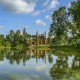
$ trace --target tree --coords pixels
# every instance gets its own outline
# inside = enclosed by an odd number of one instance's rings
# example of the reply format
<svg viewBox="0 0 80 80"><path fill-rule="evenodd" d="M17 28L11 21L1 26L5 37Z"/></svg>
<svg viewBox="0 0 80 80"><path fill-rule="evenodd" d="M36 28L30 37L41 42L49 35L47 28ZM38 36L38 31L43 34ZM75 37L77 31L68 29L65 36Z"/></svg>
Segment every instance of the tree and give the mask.
<svg viewBox="0 0 80 80"><path fill-rule="evenodd" d="M0 45L3 45L4 37L4 35L0 34Z"/></svg>
<svg viewBox="0 0 80 80"><path fill-rule="evenodd" d="M10 30L9 34L7 35L6 36L7 41L13 46L14 42L14 38L15 34L14 30Z"/></svg>
<svg viewBox="0 0 80 80"><path fill-rule="evenodd" d="M19 30L17 30L14 37L14 46L20 45L21 31Z"/></svg>
<svg viewBox="0 0 80 80"><path fill-rule="evenodd" d="M26 35L27 34L26 29L25 27L23 30L23 35Z"/></svg>
<svg viewBox="0 0 80 80"><path fill-rule="evenodd" d="M56 40L56 44L66 44L66 41L68 37L67 32L68 32L68 28L70 23L68 17L68 13L66 11L66 7L60 7L58 10L54 11L53 15L52 16L52 24L51 24L49 33L49 37L52 37L52 41L54 37ZM53 41L52 42L53 44Z"/></svg>
<svg viewBox="0 0 80 80"><path fill-rule="evenodd" d="M77 1L71 2L71 7L69 9L69 14L71 17L72 21L72 25L70 29L71 29L73 37L73 40L74 38L76 43L78 43L80 40L80 0L75 0Z"/></svg>

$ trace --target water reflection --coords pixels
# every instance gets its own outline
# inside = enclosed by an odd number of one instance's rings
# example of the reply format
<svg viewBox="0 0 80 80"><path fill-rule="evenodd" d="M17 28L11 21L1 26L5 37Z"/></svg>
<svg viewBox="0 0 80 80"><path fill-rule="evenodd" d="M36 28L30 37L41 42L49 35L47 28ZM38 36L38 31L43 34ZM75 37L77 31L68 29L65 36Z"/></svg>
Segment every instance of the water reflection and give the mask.
<svg viewBox="0 0 80 80"><path fill-rule="evenodd" d="M5 56L7 60L8 59L11 65L12 64L15 62L18 64L21 64L19 63L23 62L24 66L26 62L33 58L36 59L37 64L39 59L45 60L44 61L46 64L46 55L48 51L49 50L45 51L47 50L39 50L35 49L37 50L31 50L27 51L25 50L13 51L9 51L9 53ZM50 55L49 58L50 60ZM3 55L3 57L4 57L4 56Z"/></svg>
<svg viewBox="0 0 80 80"><path fill-rule="evenodd" d="M14 72L17 74L19 71L22 76L21 72L23 72L24 75L34 74L39 76L40 78L40 79L38 79L38 80L46 80L44 79L49 80L69 80L69 78L73 76L74 78L74 75L76 79L74 80L78 80L78 79L80 80L80 78L77 79L74 73L78 74L80 77L80 73L78 73L80 70L80 55L79 51L63 51L57 50L59 51L53 50L40 50L36 49L24 50L9 50L3 49L5 50L0 50L0 65L1 63L1 62L5 62L5 64L7 63L4 61L8 60L9 62L10 63L7 65L6 66L7 68L8 66L9 64L11 65L12 65L16 64L22 66L20 65L21 63L25 66L27 65L27 69L26 70L22 69L24 71L19 70L22 68L19 69L19 66L17 70L16 68L16 72L14 71L13 71L14 66L13 65L11 69L9 69L11 73L12 72L13 73ZM29 65L30 70L28 69L28 65ZM35 67L33 63L35 63L36 66ZM41 64L44 62L46 64ZM29 63L27 64L27 61ZM4 65L4 70L5 68L5 67ZM35 70L36 68L37 72ZM42 76L44 77L41 78L41 77ZM16 80L18 79L13 79ZM35 80L33 79L30 80ZM1 76L1 72L0 74ZM8 79L9 80L9 76ZM3 79L5 79L4 77ZM38 78L35 79L36 80ZM23 78L22 80L24 80ZM31 66L32 65L34 66Z"/></svg>
<svg viewBox="0 0 80 80"><path fill-rule="evenodd" d="M56 60L56 64L54 64L52 68L50 70L50 74L53 79L54 80L80 80L80 77L78 78L74 79L76 78L72 78L73 77L75 76L76 77L75 75L77 71L77 74L80 76L80 73L78 73L79 70L80 72L80 55L77 51L76 53L76 55L74 51L71 53L67 53L66 55L66 52L58 51L56 55L58 56L58 59ZM71 77L71 78L70 78L70 77Z"/></svg>

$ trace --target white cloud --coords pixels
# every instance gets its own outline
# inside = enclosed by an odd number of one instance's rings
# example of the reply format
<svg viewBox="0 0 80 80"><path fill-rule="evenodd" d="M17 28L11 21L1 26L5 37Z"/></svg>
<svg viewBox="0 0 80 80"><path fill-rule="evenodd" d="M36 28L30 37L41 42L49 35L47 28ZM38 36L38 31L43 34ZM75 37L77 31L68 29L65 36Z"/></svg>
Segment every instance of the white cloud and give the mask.
<svg viewBox="0 0 80 80"><path fill-rule="evenodd" d="M49 4L49 0L48 0L42 4L44 5L42 6L45 6Z"/></svg>
<svg viewBox="0 0 80 80"><path fill-rule="evenodd" d="M33 16L37 16L47 11L47 9L42 9L44 10L38 10L33 12L32 15Z"/></svg>
<svg viewBox="0 0 80 80"><path fill-rule="evenodd" d="M46 23L43 21L39 19L35 21L35 24L41 26L46 26Z"/></svg>
<svg viewBox="0 0 80 80"><path fill-rule="evenodd" d="M0 4L1 4L5 7L3 8L14 13L18 13L16 14L22 13L27 14L33 12L35 9L36 3L34 2L28 2L24 0L0 0Z"/></svg>
<svg viewBox="0 0 80 80"><path fill-rule="evenodd" d="M38 10L33 12L32 15L33 16L37 16L45 12L46 11L48 10L44 9L42 10Z"/></svg>
<svg viewBox="0 0 80 80"><path fill-rule="evenodd" d="M0 4L2 4L5 10L11 12L12 12L16 14L27 14L31 13L32 16L37 16L47 11L55 8L57 4L58 5L59 4L58 0L50 0L52 1L48 0L45 0L44 4L43 2L42 5L43 9L41 10L35 10L36 6L39 6L36 4L40 1L38 0L33 1L35 0L0 0Z"/></svg>
<svg viewBox="0 0 80 80"><path fill-rule="evenodd" d="M59 5L59 2L56 0L52 0L50 4L49 5L49 9L52 9L56 7L56 5Z"/></svg>
<svg viewBox="0 0 80 80"><path fill-rule="evenodd" d="M59 5L59 3L58 0L51 0L51 1L50 0L46 0L42 5L42 7L46 7L46 8L43 8L42 10L37 10L32 13L32 16L37 16L47 11L55 8L57 5ZM46 6L47 6L47 7Z"/></svg>
<svg viewBox="0 0 80 80"><path fill-rule="evenodd" d="M51 20L51 16L50 15L46 15L46 17L44 18Z"/></svg>
<svg viewBox="0 0 80 80"><path fill-rule="evenodd" d="M43 12L39 11L35 11L31 14L34 16L37 16L41 14Z"/></svg>
<svg viewBox="0 0 80 80"><path fill-rule="evenodd" d="M56 0L51 0L53 1L48 0L42 4L44 5L42 6L46 6L49 7L44 9L40 11L38 11L38 10L33 12L32 14L33 16L37 16L51 9L54 9L58 4L59 6L59 2ZM50 16L46 16L46 18L51 19Z"/></svg>

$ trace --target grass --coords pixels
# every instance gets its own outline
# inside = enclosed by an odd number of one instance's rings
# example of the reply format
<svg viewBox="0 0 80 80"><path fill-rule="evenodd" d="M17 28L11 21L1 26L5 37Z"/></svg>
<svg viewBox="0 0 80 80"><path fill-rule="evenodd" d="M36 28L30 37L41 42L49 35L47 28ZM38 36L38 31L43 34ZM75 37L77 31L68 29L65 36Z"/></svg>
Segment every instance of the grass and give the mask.
<svg viewBox="0 0 80 80"><path fill-rule="evenodd" d="M43 50L45 49L46 50L50 50L50 45L48 44L44 45L39 45L35 46L35 48Z"/></svg>
<svg viewBox="0 0 80 80"><path fill-rule="evenodd" d="M4 49L13 49L14 48L18 50L27 49L29 48L26 46L18 45L14 47L10 46L1 46L0 44L0 48L1 50Z"/></svg>
<svg viewBox="0 0 80 80"><path fill-rule="evenodd" d="M54 47L54 49L67 50L74 50L72 49L76 50L80 50L80 46L74 45L62 45L56 46L54 45L49 47L53 49Z"/></svg>
<svg viewBox="0 0 80 80"><path fill-rule="evenodd" d="M48 44L44 45L38 45L35 47L40 48L50 48L50 45Z"/></svg>
<svg viewBox="0 0 80 80"><path fill-rule="evenodd" d="M74 45L57 45L59 46L53 45L51 46L48 44L44 45L40 45L34 46L32 47L35 48L43 50L45 49L46 50L54 49L57 50L65 50L63 51L72 50L79 50L80 52L80 46ZM22 49L20 50L24 49L28 49L30 47L26 46L18 45L14 47L8 46L0 46L0 49L5 49L3 48L9 49L14 48L18 50L18 49Z"/></svg>

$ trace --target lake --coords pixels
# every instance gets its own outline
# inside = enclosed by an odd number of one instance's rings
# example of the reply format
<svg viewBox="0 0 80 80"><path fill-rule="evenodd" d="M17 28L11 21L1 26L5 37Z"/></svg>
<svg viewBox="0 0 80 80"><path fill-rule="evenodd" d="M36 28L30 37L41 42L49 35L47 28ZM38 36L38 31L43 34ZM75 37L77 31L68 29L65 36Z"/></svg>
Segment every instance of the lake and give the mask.
<svg viewBox="0 0 80 80"><path fill-rule="evenodd" d="M23 50L17 50L13 49L11 50L3 49L5 50L0 50L0 80L80 80L80 55L80 51L76 50L51 50L39 49Z"/></svg>

